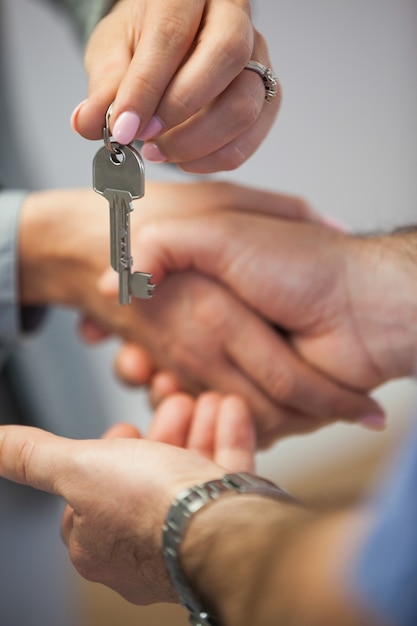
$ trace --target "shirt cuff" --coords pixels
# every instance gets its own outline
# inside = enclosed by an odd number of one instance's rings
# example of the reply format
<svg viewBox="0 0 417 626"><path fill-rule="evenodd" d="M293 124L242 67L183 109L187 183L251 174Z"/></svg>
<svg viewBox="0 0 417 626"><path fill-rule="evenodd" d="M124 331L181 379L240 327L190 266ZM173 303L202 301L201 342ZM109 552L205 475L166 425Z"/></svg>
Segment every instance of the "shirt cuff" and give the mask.
<svg viewBox="0 0 417 626"><path fill-rule="evenodd" d="M18 237L20 209L27 192L18 190L3 190L0 194L0 348L9 350L19 344L25 332L33 331L38 327L45 314L45 309L41 307L26 307L20 308L18 288Z"/></svg>

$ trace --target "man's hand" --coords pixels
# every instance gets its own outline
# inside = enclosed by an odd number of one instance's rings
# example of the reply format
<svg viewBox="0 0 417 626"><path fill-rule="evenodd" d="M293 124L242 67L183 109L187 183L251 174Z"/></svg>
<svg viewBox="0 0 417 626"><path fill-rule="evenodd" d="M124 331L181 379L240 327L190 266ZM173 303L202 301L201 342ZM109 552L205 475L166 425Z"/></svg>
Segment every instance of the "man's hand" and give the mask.
<svg viewBox="0 0 417 626"><path fill-rule="evenodd" d="M152 273L159 284L167 272L193 269L221 281L248 305L278 328L285 343L316 371L346 387L366 392L391 378L414 374L416 351L416 306L413 298L416 268L414 247L405 234L382 238L364 238L349 236L318 225L278 219L280 198L277 194L275 211L260 202L253 204L253 213L244 212L231 205L229 210L200 212L194 211L148 222L138 234L136 261L143 271Z"/></svg>
<svg viewBox="0 0 417 626"><path fill-rule="evenodd" d="M107 107L114 101L110 125L115 140L126 145L136 138L146 140L142 154L151 161L173 161L186 171L203 173L236 168L254 152L268 132L278 111L281 94L266 104L263 80L252 71L242 71L250 58L268 67L271 63L265 41L254 29L250 13L250 2L241 0L119 0L108 15L100 21L93 32L87 45L85 62L89 80L89 97L73 112L72 123L74 129L88 139L101 139Z"/></svg>
<svg viewBox="0 0 417 626"><path fill-rule="evenodd" d="M35 428L15 426L0 427L0 475L8 479L59 495L68 503L63 519L62 534L75 567L87 579L106 584L134 603L145 604L178 600L166 573L162 555L162 526L171 502L180 491L198 483L218 478L228 471L253 471L255 443L251 417L244 403L238 398L231 396L223 398L214 393L204 395L196 401L185 395L173 396L160 405L156 413L146 440L142 440L133 425L121 424L110 429L104 440L80 441L61 438Z"/></svg>
<svg viewBox="0 0 417 626"><path fill-rule="evenodd" d="M172 372L180 383L179 387L197 393L206 389L215 389L224 393L239 393L251 407L256 423L259 447L266 447L279 437L290 434L312 431L337 419L356 421L378 410L376 403L365 395L347 390L305 363L278 332L222 286L197 274L188 272L171 276L150 303L133 302L132 308L140 308L142 344L147 347L162 370Z"/></svg>

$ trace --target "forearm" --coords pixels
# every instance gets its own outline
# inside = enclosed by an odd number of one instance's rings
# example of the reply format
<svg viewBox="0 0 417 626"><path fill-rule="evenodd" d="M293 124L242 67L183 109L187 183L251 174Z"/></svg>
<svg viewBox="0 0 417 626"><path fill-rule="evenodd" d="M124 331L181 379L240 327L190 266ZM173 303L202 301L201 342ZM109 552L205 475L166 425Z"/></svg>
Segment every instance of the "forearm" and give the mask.
<svg viewBox="0 0 417 626"><path fill-rule="evenodd" d="M322 515L312 513L298 507L285 505L257 496L239 496L222 500L200 512L191 523L182 547L181 560L185 572L193 587L210 611L219 617L221 626L275 626L280 623L289 626L371 626L370 615L361 614L360 606L352 607L343 590L342 575L351 547L347 538L353 534L345 531L351 527L351 514L344 512Z"/></svg>

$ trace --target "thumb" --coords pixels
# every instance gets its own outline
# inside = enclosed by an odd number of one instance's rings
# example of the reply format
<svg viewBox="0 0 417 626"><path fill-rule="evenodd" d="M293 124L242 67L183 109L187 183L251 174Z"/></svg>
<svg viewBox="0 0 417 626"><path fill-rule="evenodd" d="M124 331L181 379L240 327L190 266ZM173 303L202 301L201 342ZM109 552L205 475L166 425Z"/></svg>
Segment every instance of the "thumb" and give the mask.
<svg viewBox="0 0 417 626"><path fill-rule="evenodd" d="M108 297L113 297L117 296L119 283L118 274L114 272L113 268L107 268L103 273L100 278L98 282L98 288L100 292L104 295Z"/></svg>
<svg viewBox="0 0 417 626"><path fill-rule="evenodd" d="M147 384L151 381L153 373L153 366L150 354L143 346L133 343L125 342L121 347L116 355L114 362L114 370L118 379L125 384L133 387Z"/></svg>
<svg viewBox="0 0 417 626"><path fill-rule="evenodd" d="M0 427L0 475L6 479L58 495L63 495L62 490L68 476L74 477L76 471L75 453L80 444L77 441L60 437L37 428L31 427L10 425Z"/></svg>

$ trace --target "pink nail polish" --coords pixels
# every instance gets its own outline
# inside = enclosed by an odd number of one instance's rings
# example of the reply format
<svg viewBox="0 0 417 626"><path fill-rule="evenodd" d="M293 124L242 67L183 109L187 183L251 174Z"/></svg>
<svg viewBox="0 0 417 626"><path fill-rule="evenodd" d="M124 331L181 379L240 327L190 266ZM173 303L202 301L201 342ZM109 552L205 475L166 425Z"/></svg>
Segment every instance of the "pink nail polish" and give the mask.
<svg viewBox="0 0 417 626"><path fill-rule="evenodd" d="M83 106L87 101L87 99L85 99L76 106L71 115L70 120L71 128L75 131L73 132L78 132L76 126L77 118L79 114L79 113Z"/></svg>
<svg viewBox="0 0 417 626"><path fill-rule="evenodd" d="M386 428L386 417L382 414L377 413L371 414L364 416L360 421L364 426L372 430L381 431Z"/></svg>
<svg viewBox="0 0 417 626"><path fill-rule="evenodd" d="M154 162L165 162L169 160L162 152L156 144L152 143L145 143L142 148L141 153L143 157L149 161Z"/></svg>
<svg viewBox="0 0 417 626"><path fill-rule="evenodd" d="M112 131L112 137L117 142L124 145L128 144L135 139L138 130L140 125L140 118L135 111L125 111L118 116L114 124Z"/></svg>
<svg viewBox="0 0 417 626"><path fill-rule="evenodd" d="M153 116L148 123L142 132L138 135L138 139L142 141L146 141L154 137L162 131L163 127L162 121L156 116Z"/></svg>

